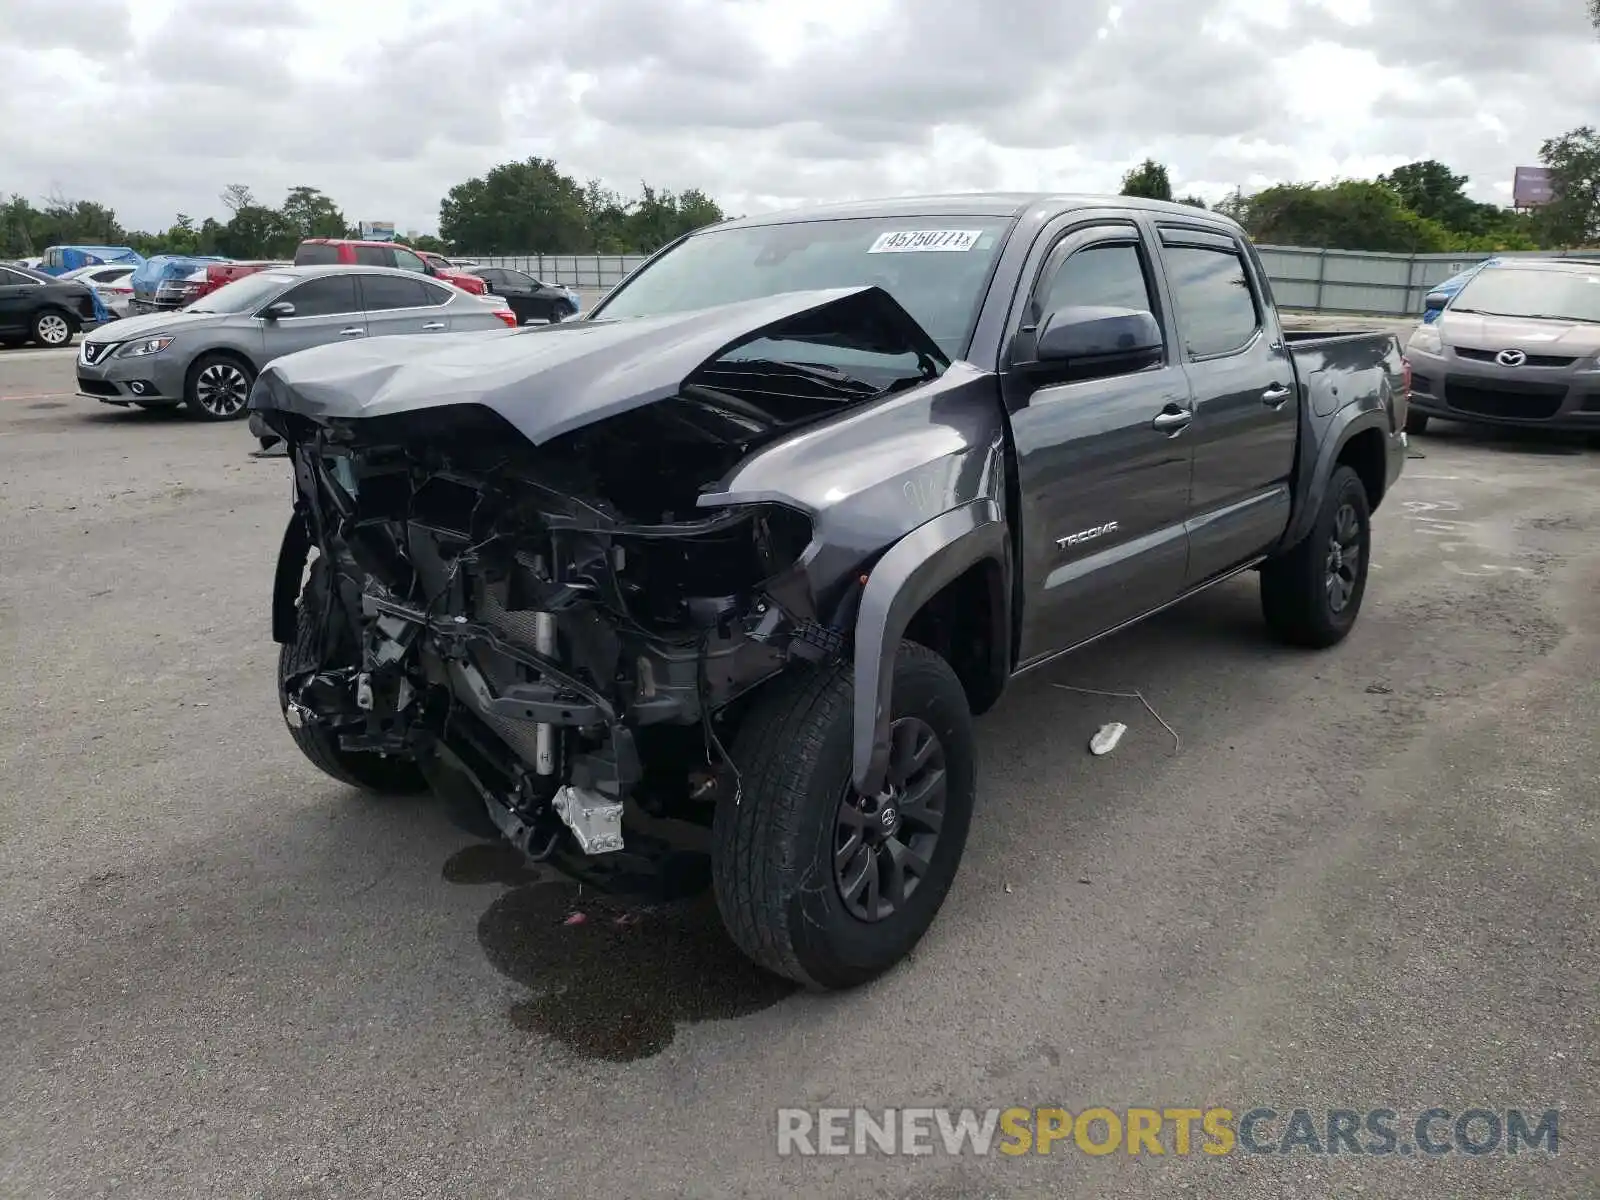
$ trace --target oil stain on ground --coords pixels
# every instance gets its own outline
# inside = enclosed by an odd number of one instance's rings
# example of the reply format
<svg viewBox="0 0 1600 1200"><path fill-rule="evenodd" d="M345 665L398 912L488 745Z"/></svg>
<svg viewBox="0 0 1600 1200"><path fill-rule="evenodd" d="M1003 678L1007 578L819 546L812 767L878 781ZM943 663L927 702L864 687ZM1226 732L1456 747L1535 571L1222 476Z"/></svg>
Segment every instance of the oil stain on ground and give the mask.
<svg viewBox="0 0 1600 1200"><path fill-rule="evenodd" d="M513 1006L510 1019L520 1028L546 1034L588 1058L629 1062L657 1054L672 1042L678 1023L741 1017L769 1007L796 990L796 985L757 968L737 950L725 932L709 890L686 899L642 906L602 895L564 880L537 881L539 872L510 846L469 846L446 863L444 875L453 882L510 884L479 919L478 938L490 962L507 977L531 989L534 994Z"/></svg>

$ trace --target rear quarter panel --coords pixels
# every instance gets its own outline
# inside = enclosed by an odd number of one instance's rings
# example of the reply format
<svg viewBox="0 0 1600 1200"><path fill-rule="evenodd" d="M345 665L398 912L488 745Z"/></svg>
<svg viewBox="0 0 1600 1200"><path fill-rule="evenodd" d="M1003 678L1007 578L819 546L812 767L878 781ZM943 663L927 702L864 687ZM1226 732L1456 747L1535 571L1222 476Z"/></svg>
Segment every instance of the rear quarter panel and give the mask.
<svg viewBox="0 0 1600 1200"><path fill-rule="evenodd" d="M1293 545L1308 533L1341 451L1355 435L1374 429L1384 437L1390 459L1387 482L1397 475L1399 464L1393 456L1405 454L1397 435L1405 420L1402 347L1393 333L1365 332L1314 339L1296 339L1288 343L1304 398L1301 407L1301 436L1295 484L1295 513L1281 545Z"/></svg>

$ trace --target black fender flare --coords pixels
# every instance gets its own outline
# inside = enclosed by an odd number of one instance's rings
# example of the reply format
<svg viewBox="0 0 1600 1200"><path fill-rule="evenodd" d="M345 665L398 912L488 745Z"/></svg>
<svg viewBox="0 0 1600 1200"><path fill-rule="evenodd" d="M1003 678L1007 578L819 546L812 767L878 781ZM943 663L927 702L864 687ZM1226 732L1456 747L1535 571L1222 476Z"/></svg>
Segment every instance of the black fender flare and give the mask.
<svg viewBox="0 0 1600 1200"><path fill-rule="evenodd" d="M977 563L992 558L1009 576L1009 539L1002 506L992 498L978 498L919 526L890 547L868 573L861 597L854 643L853 757L852 782L861 795L876 795L882 788L887 766L893 671L899 644L912 617L931 598ZM1001 652L1009 652L1009 640L1002 643ZM1002 592L1009 599L1009 578Z"/></svg>
<svg viewBox="0 0 1600 1200"><path fill-rule="evenodd" d="M1315 460L1301 482L1295 514L1277 549L1281 551L1296 545L1308 535L1322 504L1338 458L1352 438L1370 429L1375 429L1384 435L1390 455L1405 453L1391 427L1386 408L1351 405L1335 414L1321 432ZM1386 473L1391 483L1398 472L1392 466Z"/></svg>
<svg viewBox="0 0 1600 1200"><path fill-rule="evenodd" d="M296 512L291 517L284 531L276 564L271 605L271 626L273 640L280 644L292 644L296 638L296 613L303 574L313 543L307 522L301 513Z"/></svg>

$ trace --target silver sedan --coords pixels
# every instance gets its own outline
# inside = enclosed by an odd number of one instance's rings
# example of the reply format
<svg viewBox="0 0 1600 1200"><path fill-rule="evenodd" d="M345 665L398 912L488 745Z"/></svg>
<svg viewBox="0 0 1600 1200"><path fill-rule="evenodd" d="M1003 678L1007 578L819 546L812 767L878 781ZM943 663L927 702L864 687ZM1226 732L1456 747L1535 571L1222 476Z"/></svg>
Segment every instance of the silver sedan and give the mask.
<svg viewBox="0 0 1600 1200"><path fill-rule="evenodd" d="M82 340L76 366L79 395L108 404L152 408L184 405L196 418L228 421L243 416L253 379L266 364L286 354L347 339L399 334L432 335L515 326L517 318L499 299L476 296L437 280L393 268L328 265L274 269L241 278L177 311L127 318L107 325Z"/></svg>

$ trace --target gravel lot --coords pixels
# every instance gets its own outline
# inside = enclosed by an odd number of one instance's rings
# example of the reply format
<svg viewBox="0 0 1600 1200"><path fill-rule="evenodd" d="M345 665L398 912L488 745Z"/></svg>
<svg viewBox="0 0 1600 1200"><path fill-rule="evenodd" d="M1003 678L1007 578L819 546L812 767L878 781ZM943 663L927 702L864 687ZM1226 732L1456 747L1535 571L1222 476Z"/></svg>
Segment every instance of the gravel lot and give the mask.
<svg viewBox="0 0 1600 1200"><path fill-rule="evenodd" d="M1600 453L1565 441L1495 438L1441 425L1378 517L1376 563L1361 624L1345 646L1317 656L1267 642L1249 577L1021 682L980 726L984 799L951 901L911 963L856 995L808 997L742 967L703 904L618 926L559 923L580 898L469 843L424 802L365 798L328 781L297 756L276 712L266 598L290 488L283 460L250 460L246 429L105 408L74 397L70 353L0 352L0 804L0 1014L0 1195L19 1197L1135 1196L1592 1197L1600 1193L1600 922L1600 538ZM1049 1157L778 1158L776 1107L859 1104L1270 1107L1563 1109L1557 1155L1088 1157L1063 1143ZM1058 690L1054 684L1144 693L1182 737L1181 749L1137 704ZM1131 726L1116 753L1091 759L1085 740L1112 718Z"/></svg>

